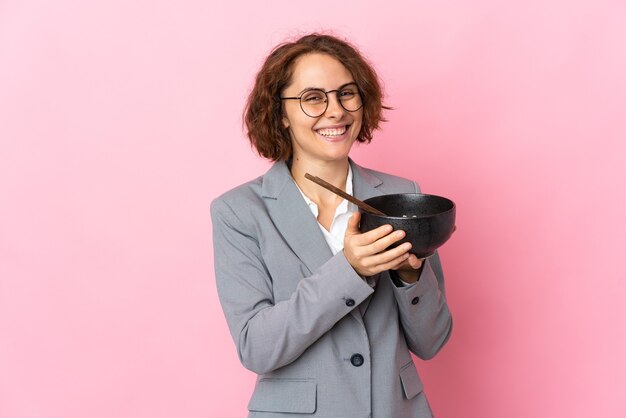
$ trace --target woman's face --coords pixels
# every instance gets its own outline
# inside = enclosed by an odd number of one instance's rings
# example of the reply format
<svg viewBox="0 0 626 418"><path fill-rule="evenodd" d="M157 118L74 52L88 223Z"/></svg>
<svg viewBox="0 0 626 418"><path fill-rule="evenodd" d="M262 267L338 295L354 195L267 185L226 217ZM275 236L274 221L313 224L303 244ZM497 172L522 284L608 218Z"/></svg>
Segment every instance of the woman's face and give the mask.
<svg viewBox="0 0 626 418"><path fill-rule="evenodd" d="M361 129L363 113L362 109L352 112L346 111L338 101L336 93L328 93L328 108L321 116L313 118L304 113L298 100L283 100L284 112L283 125L289 129L292 141L294 161L305 160L312 162L329 162L346 159ZM315 88L328 91L337 89L355 81L350 72L336 59L326 54L312 53L299 57L295 62L290 84L282 93L282 97L298 97L307 89Z"/></svg>

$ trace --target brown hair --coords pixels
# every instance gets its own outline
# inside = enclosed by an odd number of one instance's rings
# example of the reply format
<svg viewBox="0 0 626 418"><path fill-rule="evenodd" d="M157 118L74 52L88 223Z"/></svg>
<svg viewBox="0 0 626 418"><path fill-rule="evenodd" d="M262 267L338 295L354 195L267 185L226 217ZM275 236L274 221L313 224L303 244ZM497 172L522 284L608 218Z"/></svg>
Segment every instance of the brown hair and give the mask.
<svg viewBox="0 0 626 418"><path fill-rule="evenodd" d="M382 105L383 93L377 76L373 68L354 46L333 36L314 33L305 36L295 41L282 44L275 48L267 58L256 77L255 84L248 98L244 113L244 121L250 141L260 155L273 161L290 159L292 155L292 144L289 132L282 124L283 111L280 95L290 82L294 63L300 56L311 53L322 53L330 55L342 63L352 75L363 98L363 122L357 141L370 143L373 132L385 120L382 116L382 109L390 109Z"/></svg>

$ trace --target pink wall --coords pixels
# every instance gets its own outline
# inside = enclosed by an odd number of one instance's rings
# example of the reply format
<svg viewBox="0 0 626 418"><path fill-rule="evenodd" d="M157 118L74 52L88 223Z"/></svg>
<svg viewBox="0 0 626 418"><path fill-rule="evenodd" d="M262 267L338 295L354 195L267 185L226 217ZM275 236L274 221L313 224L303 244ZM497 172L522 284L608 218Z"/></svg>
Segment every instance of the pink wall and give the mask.
<svg viewBox="0 0 626 418"><path fill-rule="evenodd" d="M494 0L430 2L313 2L279 1L270 9L261 3L192 1L71 1L4 0L0 5L0 418L186 418L243 416L255 376L240 366L216 297L213 275L209 202L220 193L265 171L269 164L252 154L241 129L240 111L256 70L269 49L287 36L315 29L331 29L357 43L378 68L388 91L389 121L370 146L357 148L354 158L364 165L417 179L428 192L449 196L458 203L458 233L441 251L447 275L448 298L455 318L454 336L435 360L419 363L433 407L439 418L626 417L626 288L622 264L626 242L626 3L620 0L502 2Z"/></svg>

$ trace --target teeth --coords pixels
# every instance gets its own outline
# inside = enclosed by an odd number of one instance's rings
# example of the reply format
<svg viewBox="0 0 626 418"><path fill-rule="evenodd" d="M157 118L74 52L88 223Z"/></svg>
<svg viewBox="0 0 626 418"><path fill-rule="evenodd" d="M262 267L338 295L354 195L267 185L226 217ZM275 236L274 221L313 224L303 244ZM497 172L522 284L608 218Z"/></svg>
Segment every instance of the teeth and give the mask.
<svg viewBox="0 0 626 418"><path fill-rule="evenodd" d="M329 128L321 129L317 130L318 133L324 136L330 137L334 136L338 136L344 134L346 131L346 126L344 126L340 128Z"/></svg>

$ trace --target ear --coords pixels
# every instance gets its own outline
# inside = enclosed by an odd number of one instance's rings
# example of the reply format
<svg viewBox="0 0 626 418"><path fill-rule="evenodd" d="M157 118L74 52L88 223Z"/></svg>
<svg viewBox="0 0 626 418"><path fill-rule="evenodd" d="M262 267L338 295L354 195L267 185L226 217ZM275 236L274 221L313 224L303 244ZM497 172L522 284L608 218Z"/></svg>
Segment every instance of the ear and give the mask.
<svg viewBox="0 0 626 418"><path fill-rule="evenodd" d="M286 116L283 116L282 119L282 123L284 128L287 129L290 127L289 121Z"/></svg>

